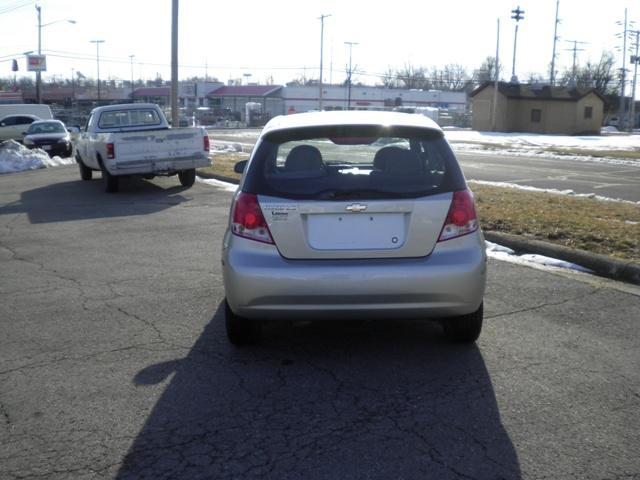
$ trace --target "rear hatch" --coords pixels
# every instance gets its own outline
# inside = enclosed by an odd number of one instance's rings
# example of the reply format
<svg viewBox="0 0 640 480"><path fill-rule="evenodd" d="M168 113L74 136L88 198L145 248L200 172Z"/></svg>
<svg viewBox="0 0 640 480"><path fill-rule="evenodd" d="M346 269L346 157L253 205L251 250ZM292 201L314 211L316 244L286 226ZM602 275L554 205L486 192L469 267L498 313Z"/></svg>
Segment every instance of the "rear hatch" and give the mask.
<svg viewBox="0 0 640 480"><path fill-rule="evenodd" d="M335 259L424 257L430 254L438 240L448 213L454 191L465 189L465 182L456 160L439 130L424 128L353 126L333 127L274 132L260 143L250 163L242 188L243 192L257 195L261 210L274 242L282 256L291 259Z"/></svg>

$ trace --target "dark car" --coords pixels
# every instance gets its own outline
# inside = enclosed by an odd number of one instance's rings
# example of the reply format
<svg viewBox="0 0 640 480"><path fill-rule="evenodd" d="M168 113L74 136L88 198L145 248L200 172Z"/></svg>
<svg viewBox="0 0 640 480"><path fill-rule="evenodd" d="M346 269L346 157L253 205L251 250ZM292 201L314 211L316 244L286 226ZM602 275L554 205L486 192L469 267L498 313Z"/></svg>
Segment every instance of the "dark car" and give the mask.
<svg viewBox="0 0 640 480"><path fill-rule="evenodd" d="M29 148L40 148L46 151L50 156L70 157L73 153L73 149L69 133L62 122L58 120L43 120L33 122L27 130L22 143Z"/></svg>

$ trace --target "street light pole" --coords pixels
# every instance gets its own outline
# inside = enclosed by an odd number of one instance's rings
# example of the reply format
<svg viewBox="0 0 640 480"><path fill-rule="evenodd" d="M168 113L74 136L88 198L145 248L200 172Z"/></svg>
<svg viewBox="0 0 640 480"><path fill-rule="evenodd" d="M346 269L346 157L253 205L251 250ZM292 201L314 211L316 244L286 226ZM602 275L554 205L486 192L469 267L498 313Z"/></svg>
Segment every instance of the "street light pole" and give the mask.
<svg viewBox="0 0 640 480"><path fill-rule="evenodd" d="M133 67L133 58L136 56L132 54L133 55L129 55L130 60L131 64L131 103L135 103L134 98L134 86Z"/></svg>
<svg viewBox="0 0 640 480"><path fill-rule="evenodd" d="M94 43L96 44L96 48L97 70L97 97L98 103L99 103L101 99L100 90L100 81L99 60L99 45L105 41L103 40L91 40L90 43Z"/></svg>
<svg viewBox="0 0 640 480"><path fill-rule="evenodd" d="M352 75L352 48L354 45L358 45L358 43L356 42L344 42L345 44L349 46L349 59L348 82L348 93L347 110L350 110L351 93Z"/></svg>

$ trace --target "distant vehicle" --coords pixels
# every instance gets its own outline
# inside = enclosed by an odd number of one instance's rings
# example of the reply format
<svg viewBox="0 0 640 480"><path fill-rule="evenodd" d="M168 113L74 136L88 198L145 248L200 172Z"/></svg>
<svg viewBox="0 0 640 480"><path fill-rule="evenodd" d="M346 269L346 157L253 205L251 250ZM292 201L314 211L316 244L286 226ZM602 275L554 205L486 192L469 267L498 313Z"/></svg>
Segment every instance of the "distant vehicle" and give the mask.
<svg viewBox="0 0 640 480"><path fill-rule="evenodd" d="M16 115L9 115L0 119L0 141L13 140L20 142L22 142L24 132L28 129L29 125L35 121L40 120L40 118L34 115L24 114L18 114Z"/></svg>
<svg viewBox="0 0 640 480"><path fill-rule="evenodd" d="M84 130L74 142L76 149L76 157L82 180L91 180L93 171L101 171L105 192L114 192L118 191L119 177L137 175L146 177L178 175L180 182L183 186L192 186L195 180L196 168L209 166L209 138L203 127L181 128L170 128L162 110L155 104L136 103L98 107L92 111Z"/></svg>
<svg viewBox="0 0 640 480"><path fill-rule="evenodd" d="M56 156L69 157L73 155L73 147L71 141L70 135L61 121L57 120L41 120L31 123L23 139L23 144L29 148L40 148L46 151L50 157Z"/></svg>
<svg viewBox="0 0 640 480"><path fill-rule="evenodd" d="M276 117L265 126L249 160L237 163L235 171L244 175L232 203L228 227L223 240L222 258L227 336L232 344L246 344L258 338L262 320L297 319L436 319L442 322L446 335L454 341L473 342L479 337L483 320L483 300L486 278L486 253L472 194L468 189L460 167L439 126L425 116L388 112L345 111L309 113Z"/></svg>
<svg viewBox="0 0 640 480"><path fill-rule="evenodd" d="M49 106L44 104L8 104L6 105L0 105L0 119L10 115L28 115L35 116L42 120L53 119L54 117Z"/></svg>

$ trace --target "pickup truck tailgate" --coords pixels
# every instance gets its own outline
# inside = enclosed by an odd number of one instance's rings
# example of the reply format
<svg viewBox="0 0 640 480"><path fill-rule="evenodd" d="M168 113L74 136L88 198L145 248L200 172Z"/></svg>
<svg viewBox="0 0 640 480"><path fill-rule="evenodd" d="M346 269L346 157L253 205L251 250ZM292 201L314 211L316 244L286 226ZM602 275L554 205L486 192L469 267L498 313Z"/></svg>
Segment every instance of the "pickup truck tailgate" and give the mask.
<svg viewBox="0 0 640 480"><path fill-rule="evenodd" d="M202 128L181 128L177 129L154 130L133 132L122 132L113 134L114 151L115 155L113 161L116 169L138 168L142 166L151 167L153 171L173 170L187 168L195 168L209 165L208 152L204 148L203 136L207 134Z"/></svg>

